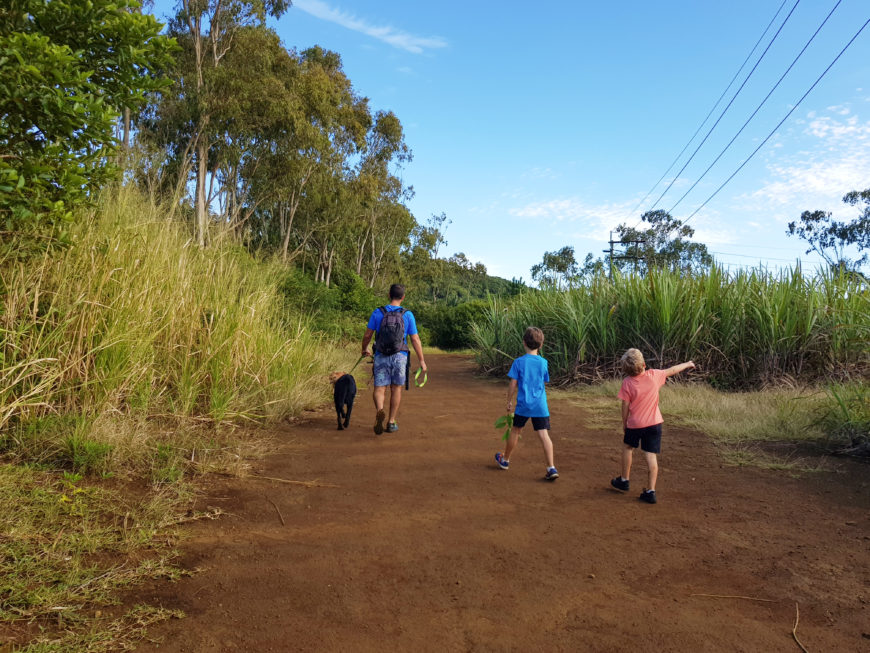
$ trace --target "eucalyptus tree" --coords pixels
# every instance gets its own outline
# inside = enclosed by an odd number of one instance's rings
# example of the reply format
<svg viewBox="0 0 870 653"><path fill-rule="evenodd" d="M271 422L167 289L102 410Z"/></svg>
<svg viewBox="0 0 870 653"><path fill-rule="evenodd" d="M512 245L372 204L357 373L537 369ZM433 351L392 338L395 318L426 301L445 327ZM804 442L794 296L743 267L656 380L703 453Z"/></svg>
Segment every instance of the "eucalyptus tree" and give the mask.
<svg viewBox="0 0 870 653"><path fill-rule="evenodd" d="M398 247L407 241L416 223L404 204L413 196L413 188L405 186L395 172L412 159L412 154L404 140L404 133L400 120L391 112L379 111L367 135L364 153L357 167L357 175L363 215L360 251L367 251L367 276L371 288L385 265L387 252L392 246L398 266Z"/></svg>
<svg viewBox="0 0 870 653"><path fill-rule="evenodd" d="M544 287L562 288L563 284L569 287L574 284L578 276L578 265L575 258L574 247L566 246L556 251L544 253L541 263L535 264L531 269L532 278L537 281Z"/></svg>
<svg viewBox="0 0 870 653"><path fill-rule="evenodd" d="M804 240L809 246L805 253L815 252L821 256L832 270L848 270L856 272L870 259L870 188L860 191L851 191L844 196L842 201L848 205L858 207L860 212L852 221L834 220L832 213L820 210L803 212L798 221L793 221L788 224L787 234ZM849 247L854 247L862 255L856 259L849 258Z"/></svg>
<svg viewBox="0 0 870 653"><path fill-rule="evenodd" d="M695 273L708 269L714 261L705 244L690 241L696 231L663 210L645 212L640 219L649 227L637 229L624 224L619 225L616 230L620 241L626 244L623 258L613 262L614 266L627 270L635 269L642 274L653 268L666 268L680 270L686 273Z"/></svg>
<svg viewBox="0 0 870 653"><path fill-rule="evenodd" d="M169 24L169 34L176 38L184 51L175 73L177 84L176 93L160 113L177 127L166 140L172 143L180 181L179 189L186 185L192 167L194 171L195 189L194 197L196 238L200 245L205 245L210 201L207 187L209 172L209 160L213 150L220 142L220 128L213 120L220 107L227 99L218 92L220 78L217 74L228 54L237 44L237 39L244 28L258 27L264 30L266 16L279 17L290 7L290 0L179 0L176 14Z"/></svg>

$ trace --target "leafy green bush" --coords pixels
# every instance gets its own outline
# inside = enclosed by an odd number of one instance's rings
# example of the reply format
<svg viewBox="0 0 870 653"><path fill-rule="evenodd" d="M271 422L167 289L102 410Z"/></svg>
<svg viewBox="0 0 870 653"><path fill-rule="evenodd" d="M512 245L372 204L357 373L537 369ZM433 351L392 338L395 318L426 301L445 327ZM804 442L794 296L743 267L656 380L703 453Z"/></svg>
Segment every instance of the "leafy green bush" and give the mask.
<svg viewBox="0 0 870 653"><path fill-rule="evenodd" d="M73 209L95 195L116 173L112 155L118 145L114 133L116 120L124 107L134 109L143 105L146 91L164 88L169 82L154 73L169 62L174 41L160 34L161 25L154 17L136 10L140 3L130 0L93 0L85 3L68 0L10 0L0 8L0 149L0 222L6 232L15 232L17 238L0 243L2 255L22 258L22 252L43 248L55 236L66 242Z"/></svg>
<svg viewBox="0 0 870 653"><path fill-rule="evenodd" d="M415 304L412 309L420 329L425 329L428 335L426 343L448 350L465 349L472 347L474 343L472 335L472 325L477 321L484 319L490 306L487 301L477 300L455 305L450 305L443 303L427 303Z"/></svg>

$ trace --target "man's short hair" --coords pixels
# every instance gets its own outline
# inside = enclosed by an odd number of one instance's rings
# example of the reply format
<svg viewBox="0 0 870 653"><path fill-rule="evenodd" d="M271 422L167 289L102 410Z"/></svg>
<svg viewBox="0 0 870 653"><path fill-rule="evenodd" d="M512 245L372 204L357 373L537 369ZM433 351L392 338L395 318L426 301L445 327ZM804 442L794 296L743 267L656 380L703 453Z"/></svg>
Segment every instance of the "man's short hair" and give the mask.
<svg viewBox="0 0 870 653"><path fill-rule="evenodd" d="M403 299L405 296L405 287L400 284L394 284L390 286L389 292L389 296L390 300Z"/></svg>
<svg viewBox="0 0 870 653"><path fill-rule="evenodd" d="M643 372L645 363L643 355L637 348L630 348L622 355L621 362L623 373L631 377L637 376Z"/></svg>
<svg viewBox="0 0 870 653"><path fill-rule="evenodd" d="M544 335L540 328L529 326L525 331L523 337L523 341L528 348L533 350L540 349L544 341Z"/></svg>

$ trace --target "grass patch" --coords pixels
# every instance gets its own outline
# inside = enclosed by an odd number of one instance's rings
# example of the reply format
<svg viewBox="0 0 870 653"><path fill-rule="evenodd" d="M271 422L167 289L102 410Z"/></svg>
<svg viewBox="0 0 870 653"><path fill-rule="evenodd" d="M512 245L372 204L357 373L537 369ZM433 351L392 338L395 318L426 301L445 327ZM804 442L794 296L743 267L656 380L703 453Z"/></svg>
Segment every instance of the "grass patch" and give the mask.
<svg viewBox="0 0 870 653"><path fill-rule="evenodd" d="M704 385L675 385L661 390L661 406L666 419L671 418L674 423L699 430L707 434L718 444L736 444L750 442L790 442L821 441L827 438L819 420L820 413L827 406L828 400L824 391L808 389L773 389L751 392L721 392Z"/></svg>
<svg viewBox="0 0 870 653"><path fill-rule="evenodd" d="M854 432L867 433L862 410L868 410L861 400L867 390L864 384L837 386L838 395L824 389L781 388L747 392L725 392L716 390L706 385L668 384L660 392L660 406L666 423L690 428L708 435L718 447L724 460L732 465L747 465L783 471L820 471L823 467L817 462L810 462L795 455L794 451L780 454L773 445L777 443L817 444L829 450L857 441ZM616 397L621 381L609 380L598 384L550 391L552 398L562 398L590 413L590 426L621 431L620 402Z"/></svg>
<svg viewBox="0 0 870 653"><path fill-rule="evenodd" d="M20 649L21 653L66 653L72 651L87 651L87 653L98 653L134 650L146 635L148 628L172 618L183 618L183 612L148 606L140 605L132 608L121 617L110 619L96 619L88 631L68 630L53 637L42 637Z"/></svg>
<svg viewBox="0 0 870 653"><path fill-rule="evenodd" d="M3 464L0 468L0 618L15 631L17 624L36 624L47 636L25 650L76 650L59 642L70 642L74 631L96 640L101 637L90 625L94 607L115 605L119 591L152 579L176 579L184 573L174 563L178 523L201 515L181 517L189 503L189 487L180 483L134 495L127 487L108 488L103 484L91 484L79 474L44 471L33 467ZM150 622L158 613L141 607L135 615L124 615L111 629L134 633L133 622Z"/></svg>

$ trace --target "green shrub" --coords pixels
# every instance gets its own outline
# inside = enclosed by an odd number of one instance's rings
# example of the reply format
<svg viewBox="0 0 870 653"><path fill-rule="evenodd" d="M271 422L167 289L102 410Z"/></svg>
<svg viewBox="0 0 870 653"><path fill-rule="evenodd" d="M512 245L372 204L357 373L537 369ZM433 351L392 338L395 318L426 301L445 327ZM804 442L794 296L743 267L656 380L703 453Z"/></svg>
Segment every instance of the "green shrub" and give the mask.
<svg viewBox="0 0 870 653"><path fill-rule="evenodd" d="M482 300L477 300L455 305L450 305L443 303L422 303L413 305L412 309L418 324L418 329L426 329L428 337L426 343L448 350L467 349L473 346L472 324L485 318L490 304Z"/></svg>

